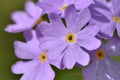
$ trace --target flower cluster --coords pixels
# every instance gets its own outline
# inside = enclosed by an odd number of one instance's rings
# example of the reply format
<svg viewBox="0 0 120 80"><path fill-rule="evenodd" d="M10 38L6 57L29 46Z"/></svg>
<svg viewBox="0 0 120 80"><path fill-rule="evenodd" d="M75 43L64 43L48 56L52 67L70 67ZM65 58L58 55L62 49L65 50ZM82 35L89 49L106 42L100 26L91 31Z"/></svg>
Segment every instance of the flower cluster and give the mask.
<svg viewBox="0 0 120 80"><path fill-rule="evenodd" d="M59 69L64 70L65 68L70 69L72 69L76 64L81 66L84 67L83 72L83 73L85 80L119 80L120 70L120 64L112 59L112 56L120 56L120 5L120 1L118 0L113 0L109 1L103 0L40 0L36 3L30 0L27 0L25 6L25 11L15 11L12 15L12 20L16 23L12 24L9 24L5 29L6 32L13 33L23 33L25 38L26 42L19 41L15 41L14 44L15 54L18 58L23 60L24 61L19 61L12 66L12 72L16 74L23 74L20 80L54 80L55 76L55 72L53 70L51 66L52 65L58 68ZM118 36L114 36L115 29L117 30ZM109 41L105 44L104 45L104 40ZM44 16L48 17L47 20Z"/></svg>

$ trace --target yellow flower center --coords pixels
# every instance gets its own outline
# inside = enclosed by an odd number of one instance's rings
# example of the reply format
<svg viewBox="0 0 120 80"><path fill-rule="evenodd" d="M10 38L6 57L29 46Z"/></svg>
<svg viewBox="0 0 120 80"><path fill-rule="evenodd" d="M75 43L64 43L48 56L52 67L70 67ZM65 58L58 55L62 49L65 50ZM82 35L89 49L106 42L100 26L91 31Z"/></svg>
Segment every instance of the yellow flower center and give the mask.
<svg viewBox="0 0 120 80"><path fill-rule="evenodd" d="M64 4L61 9L63 12L66 10L67 6L68 5Z"/></svg>
<svg viewBox="0 0 120 80"><path fill-rule="evenodd" d="M42 17L38 19L35 24L38 25L43 21L43 18Z"/></svg>
<svg viewBox="0 0 120 80"><path fill-rule="evenodd" d="M76 39L75 36L76 35L72 33L68 33L66 36L66 41L69 43L74 43Z"/></svg>
<svg viewBox="0 0 120 80"><path fill-rule="evenodd" d="M96 58L100 59L98 60L103 60L105 57L106 56L104 51L100 49L101 50L96 51Z"/></svg>
<svg viewBox="0 0 120 80"><path fill-rule="evenodd" d="M47 56L45 52L44 52L40 54L40 61L44 63L45 62L47 61Z"/></svg>
<svg viewBox="0 0 120 80"><path fill-rule="evenodd" d="M117 23L120 23L120 18L116 16L113 16L113 20Z"/></svg>

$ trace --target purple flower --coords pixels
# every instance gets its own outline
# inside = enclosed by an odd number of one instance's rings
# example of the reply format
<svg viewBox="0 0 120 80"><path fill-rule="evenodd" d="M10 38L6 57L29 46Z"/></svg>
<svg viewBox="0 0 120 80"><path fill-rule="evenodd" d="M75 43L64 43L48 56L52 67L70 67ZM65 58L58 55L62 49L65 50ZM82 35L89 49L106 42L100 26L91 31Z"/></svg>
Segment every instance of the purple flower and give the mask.
<svg viewBox="0 0 120 80"><path fill-rule="evenodd" d="M89 50L93 50L99 47L101 43L96 37L95 39L95 35L98 33L99 29L97 26L93 25L92 24L84 28L85 25L90 21L91 17L89 9L82 10L79 14L77 12L74 6L72 5L71 5L66 9L65 14L66 27L62 22L61 19L57 14L53 13L49 14L50 22L50 24L45 22L40 24L39 28L43 36L44 37L40 40L41 42L41 47L42 49L46 49L50 50L48 52L50 56L54 59L62 54L63 56L63 60L62 60L65 67L69 69L73 68L74 64L77 63L82 64L80 65L86 66L89 62L89 55L81 48L83 47Z"/></svg>
<svg viewBox="0 0 120 80"><path fill-rule="evenodd" d="M16 56L21 59L28 60L26 61L20 61L13 65L12 68L12 72L16 74L23 74L22 78L19 80L53 80L55 76L55 74L50 65L51 64L55 65L56 67L60 68L61 61L61 57L60 57L56 60L54 60L50 58L48 52L47 54L47 50L42 50L39 48L39 44L40 44L37 38L36 34L34 30L30 30L32 31L28 31L24 33L24 35L27 41L26 43L24 42L19 41L15 41L14 45L15 51Z"/></svg>
<svg viewBox="0 0 120 80"><path fill-rule="evenodd" d="M118 0L114 0L116 1L111 0L113 9L113 16L112 17L114 22L115 22L114 26L116 26L117 31L120 38L120 1Z"/></svg>
<svg viewBox="0 0 120 80"><path fill-rule="evenodd" d="M16 33L28 30L32 28L36 25L39 24L40 20L41 22L42 9L38 7L35 3L31 1L27 1L25 5L25 9L26 11L25 12L21 11L17 11L13 13L11 17L12 17L12 18L15 23L16 24L11 24L6 27L8 28L5 28L5 31L12 33Z"/></svg>
<svg viewBox="0 0 120 80"><path fill-rule="evenodd" d="M83 73L85 80L97 80L95 79L100 80L119 80L120 70L120 63L117 63L119 62L113 60L112 57L113 56L120 56L120 38L116 37L114 37L110 39L107 44L103 45L98 49L94 51L91 51L90 53L92 61L90 62L92 62L87 68L83 70Z"/></svg>
<svg viewBox="0 0 120 80"><path fill-rule="evenodd" d="M52 12L59 14L61 14L62 17L64 17L64 12L67 7L68 6L72 4L74 4L77 10L80 10L86 8L91 4L94 3L93 0L39 0L38 5L42 8L44 12L48 14Z"/></svg>
<svg viewBox="0 0 120 80"><path fill-rule="evenodd" d="M113 36L113 35L115 28L113 25L114 22L113 21L111 15L112 14L109 8L104 0L94 0L95 2L95 4L94 4L89 7L92 15L92 19L94 20L90 21L93 23L94 21L97 25L98 23L101 28L100 32L99 33L100 36L107 39Z"/></svg>
<svg viewBox="0 0 120 80"><path fill-rule="evenodd" d="M101 26L101 29L99 35L100 33L100 36L106 39L108 39L112 37L114 33L115 29L117 29L118 34L120 37L120 28L119 23L120 25L120 18L119 20L120 16L120 6L119 8L120 3L119 0L112 0L112 5L109 1L109 4L102 0L95 0L95 5L91 7L91 12L93 16L92 17L94 18L94 22L95 22Z"/></svg>

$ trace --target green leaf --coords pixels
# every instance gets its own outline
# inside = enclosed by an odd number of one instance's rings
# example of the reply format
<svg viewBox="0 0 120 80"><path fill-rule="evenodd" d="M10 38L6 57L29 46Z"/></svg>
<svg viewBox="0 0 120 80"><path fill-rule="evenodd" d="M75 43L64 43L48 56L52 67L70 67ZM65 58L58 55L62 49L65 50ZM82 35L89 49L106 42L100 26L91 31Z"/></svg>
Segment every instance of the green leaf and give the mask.
<svg viewBox="0 0 120 80"><path fill-rule="evenodd" d="M73 69L69 70L67 69L63 70L59 70L55 68L53 69L56 71L56 75L55 80L83 80L83 76L81 72L82 71L81 68L75 67Z"/></svg>

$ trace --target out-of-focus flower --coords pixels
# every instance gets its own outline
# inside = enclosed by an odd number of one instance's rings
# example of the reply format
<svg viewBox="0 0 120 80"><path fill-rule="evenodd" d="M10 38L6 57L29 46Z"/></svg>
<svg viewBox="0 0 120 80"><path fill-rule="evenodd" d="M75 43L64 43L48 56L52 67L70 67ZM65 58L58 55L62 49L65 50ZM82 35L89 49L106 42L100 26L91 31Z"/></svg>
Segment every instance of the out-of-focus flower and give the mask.
<svg viewBox="0 0 120 80"><path fill-rule="evenodd" d="M16 11L11 15L13 16L11 16L13 20L15 23L16 24L9 24L5 29L5 31L12 33L16 33L25 31L30 29L34 27L34 26L39 24L42 20L41 15L42 17L42 9L39 7L33 2L29 0L28 0L25 5L25 12L23 11Z"/></svg>
<svg viewBox="0 0 120 80"><path fill-rule="evenodd" d="M113 13L112 18L115 23L114 26L116 26L117 32L120 38L120 1L118 0L111 0L113 9Z"/></svg>
<svg viewBox="0 0 120 80"><path fill-rule="evenodd" d="M94 0L95 2L95 4L94 4L89 7L92 15L92 19L94 20L90 21L93 23L94 21L98 26L98 23L100 28L101 26L101 29L99 33L99 36L104 37L102 38L108 39L112 37L115 29L114 24L114 22L112 18L112 14L110 9L105 1L106 0Z"/></svg>
<svg viewBox="0 0 120 80"><path fill-rule="evenodd" d="M64 64L66 68L70 69L73 68L74 64L77 63L82 64L80 65L86 66L89 62L89 55L80 47L83 47L89 50L93 50L99 47L101 43L96 37L95 39L95 35L98 33L99 29L97 26L93 25L92 24L88 26L83 29L84 26L90 21L91 17L89 9L82 10L79 14L77 12L74 5L71 5L66 9L65 14L66 28L65 26L62 22L60 17L57 14L53 13L49 14L50 21L50 25L49 23L41 23L39 27L40 30L43 36L44 37L40 40L41 42L41 48L49 50L48 53L54 59L62 54L64 55L63 58L63 64Z"/></svg>
<svg viewBox="0 0 120 80"><path fill-rule="evenodd" d="M83 73L85 80L97 80L95 79L100 80L119 80L120 70L120 63L117 63L119 62L113 60L112 57L113 56L120 56L120 38L116 37L114 37L110 39L107 44L103 45L98 49L94 51L91 51L90 53L92 61L90 62L92 62L87 68L83 70Z"/></svg>
<svg viewBox="0 0 120 80"><path fill-rule="evenodd" d="M91 6L90 5L91 14L92 12L92 17L95 19L92 21L100 25L101 27L101 29L99 35L104 38L107 39L111 38L113 35L116 28L119 36L120 36L120 28L119 23L120 25L120 18L119 20L120 14L119 16L120 12L120 7L119 6L120 4L119 0L113 1L115 0L111 0L112 2L113 3L109 2L109 4L106 2L102 0L95 0L95 4Z"/></svg>
<svg viewBox="0 0 120 80"><path fill-rule="evenodd" d="M32 31L28 31L24 33L25 37L27 41L26 43L24 42L19 41L15 41L14 45L15 51L16 56L21 59L28 60L26 61L20 61L13 65L12 68L12 72L16 74L23 74L22 78L19 80L53 80L55 76L55 74L50 65L51 64L55 65L56 67L60 68L61 58L60 56L57 60L57 61L50 58L48 52L47 54L47 50L42 50L39 48L39 44L40 44L37 38L36 34L34 30L30 30Z"/></svg>
<svg viewBox="0 0 120 80"><path fill-rule="evenodd" d="M77 10L81 10L86 8L93 3L94 3L93 0L39 0L38 5L42 8L44 12L48 14L52 12L59 14L63 17L64 17L64 12L67 7L68 6L72 4L74 4Z"/></svg>

